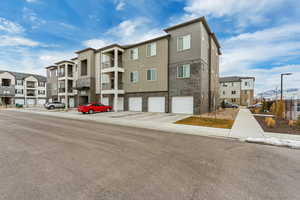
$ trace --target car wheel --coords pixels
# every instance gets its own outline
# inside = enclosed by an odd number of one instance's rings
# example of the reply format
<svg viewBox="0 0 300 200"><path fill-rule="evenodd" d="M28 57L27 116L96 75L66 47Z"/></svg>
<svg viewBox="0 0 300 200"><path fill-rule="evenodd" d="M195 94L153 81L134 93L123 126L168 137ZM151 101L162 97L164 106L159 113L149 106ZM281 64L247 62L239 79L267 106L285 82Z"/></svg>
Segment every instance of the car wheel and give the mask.
<svg viewBox="0 0 300 200"><path fill-rule="evenodd" d="M51 107L48 109L52 110L56 107L52 106L49 106Z"/></svg>
<svg viewBox="0 0 300 200"><path fill-rule="evenodd" d="M110 112L111 110L109 108L105 111L107 112Z"/></svg>
<svg viewBox="0 0 300 200"><path fill-rule="evenodd" d="M95 112L93 110L89 110L88 112L89 114L93 114Z"/></svg>

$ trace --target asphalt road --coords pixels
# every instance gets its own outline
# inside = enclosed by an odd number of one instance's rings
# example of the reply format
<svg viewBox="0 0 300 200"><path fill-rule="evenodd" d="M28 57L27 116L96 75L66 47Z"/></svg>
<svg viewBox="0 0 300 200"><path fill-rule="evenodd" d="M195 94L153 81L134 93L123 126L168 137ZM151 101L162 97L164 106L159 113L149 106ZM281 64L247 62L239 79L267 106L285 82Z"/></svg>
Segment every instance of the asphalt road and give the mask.
<svg viewBox="0 0 300 200"><path fill-rule="evenodd" d="M300 198L300 151L284 148L243 143L237 141L154 131L150 130L110 125L93 122L50 117L43 115L0 110L0 199L17 200L87 200L91 199L104 200L186 200L198 199L221 200L242 200L247 199L262 200L275 199L294 200Z"/></svg>

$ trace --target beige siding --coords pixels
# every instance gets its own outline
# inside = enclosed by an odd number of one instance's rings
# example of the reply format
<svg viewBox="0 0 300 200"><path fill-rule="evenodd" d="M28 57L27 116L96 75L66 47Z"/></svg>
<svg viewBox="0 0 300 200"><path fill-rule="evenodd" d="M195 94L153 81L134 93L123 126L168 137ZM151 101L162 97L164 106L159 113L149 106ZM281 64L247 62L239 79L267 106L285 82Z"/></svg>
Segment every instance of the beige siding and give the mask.
<svg viewBox="0 0 300 200"><path fill-rule="evenodd" d="M136 60L130 60L129 55L130 49L125 50L123 57L123 63L125 71L124 76L124 86L125 92L129 93L136 92L144 92L167 91L168 89L168 39L165 38L160 40L156 41L157 51L155 56L150 57L146 57L146 48L147 44L143 44L134 48L139 48L139 58ZM153 68L157 70L157 81L147 81L146 76L147 70ZM134 71L139 71L139 81L136 83L130 83L130 72Z"/></svg>

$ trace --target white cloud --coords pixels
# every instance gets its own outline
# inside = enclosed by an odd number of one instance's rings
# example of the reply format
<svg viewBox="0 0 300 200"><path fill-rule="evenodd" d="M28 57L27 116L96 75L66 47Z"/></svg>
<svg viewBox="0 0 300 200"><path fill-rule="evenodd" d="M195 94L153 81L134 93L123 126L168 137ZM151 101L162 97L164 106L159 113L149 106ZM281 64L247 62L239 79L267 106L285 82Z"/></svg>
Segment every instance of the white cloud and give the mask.
<svg viewBox="0 0 300 200"><path fill-rule="evenodd" d="M117 0L116 10L119 11L123 10L126 4L125 4L124 0L119 0L118 2Z"/></svg>
<svg viewBox="0 0 300 200"><path fill-rule="evenodd" d="M15 34L24 32L24 28L20 25L18 24L1 17L0 18L0 31L4 31L11 34Z"/></svg>
<svg viewBox="0 0 300 200"><path fill-rule="evenodd" d="M38 0L24 0L28 3L33 3L38 2Z"/></svg>
<svg viewBox="0 0 300 200"><path fill-rule="evenodd" d="M0 37L0 46L4 46L6 47L11 46L9 47L24 46L33 47L41 45L38 42L25 38L21 36L13 36L3 35L1 36Z"/></svg>
<svg viewBox="0 0 300 200"><path fill-rule="evenodd" d="M101 48L113 43L114 42L107 41L109 40L95 39L89 39L91 40L87 40L83 42L83 45L87 47L91 47L96 49Z"/></svg>
<svg viewBox="0 0 300 200"><path fill-rule="evenodd" d="M291 3L295 4L294 0L186 0L186 6L184 9L188 15L197 16L207 16L217 18L226 17L230 16L231 17L236 16L233 18L233 22L237 23L238 26L243 27L247 26L251 23L256 25L268 21L266 14L274 11L287 3Z"/></svg>
<svg viewBox="0 0 300 200"><path fill-rule="evenodd" d="M35 29L42 25L46 23L46 21L38 17L38 16L32 9L25 7L23 9L23 18L27 21L31 23L33 29Z"/></svg>

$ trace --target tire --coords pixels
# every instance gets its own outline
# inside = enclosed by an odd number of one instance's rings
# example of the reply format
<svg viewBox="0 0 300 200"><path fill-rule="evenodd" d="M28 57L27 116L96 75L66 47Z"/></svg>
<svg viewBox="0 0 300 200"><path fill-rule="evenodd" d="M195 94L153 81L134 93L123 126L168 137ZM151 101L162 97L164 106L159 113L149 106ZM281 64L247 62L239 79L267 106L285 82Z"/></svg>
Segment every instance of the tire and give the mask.
<svg viewBox="0 0 300 200"><path fill-rule="evenodd" d="M52 110L56 108L54 106L50 106L49 109Z"/></svg>
<svg viewBox="0 0 300 200"><path fill-rule="evenodd" d="M105 111L107 112L110 112L111 110L109 108Z"/></svg>
<svg viewBox="0 0 300 200"><path fill-rule="evenodd" d="M88 112L89 114L93 114L95 112L93 110L89 110Z"/></svg>

